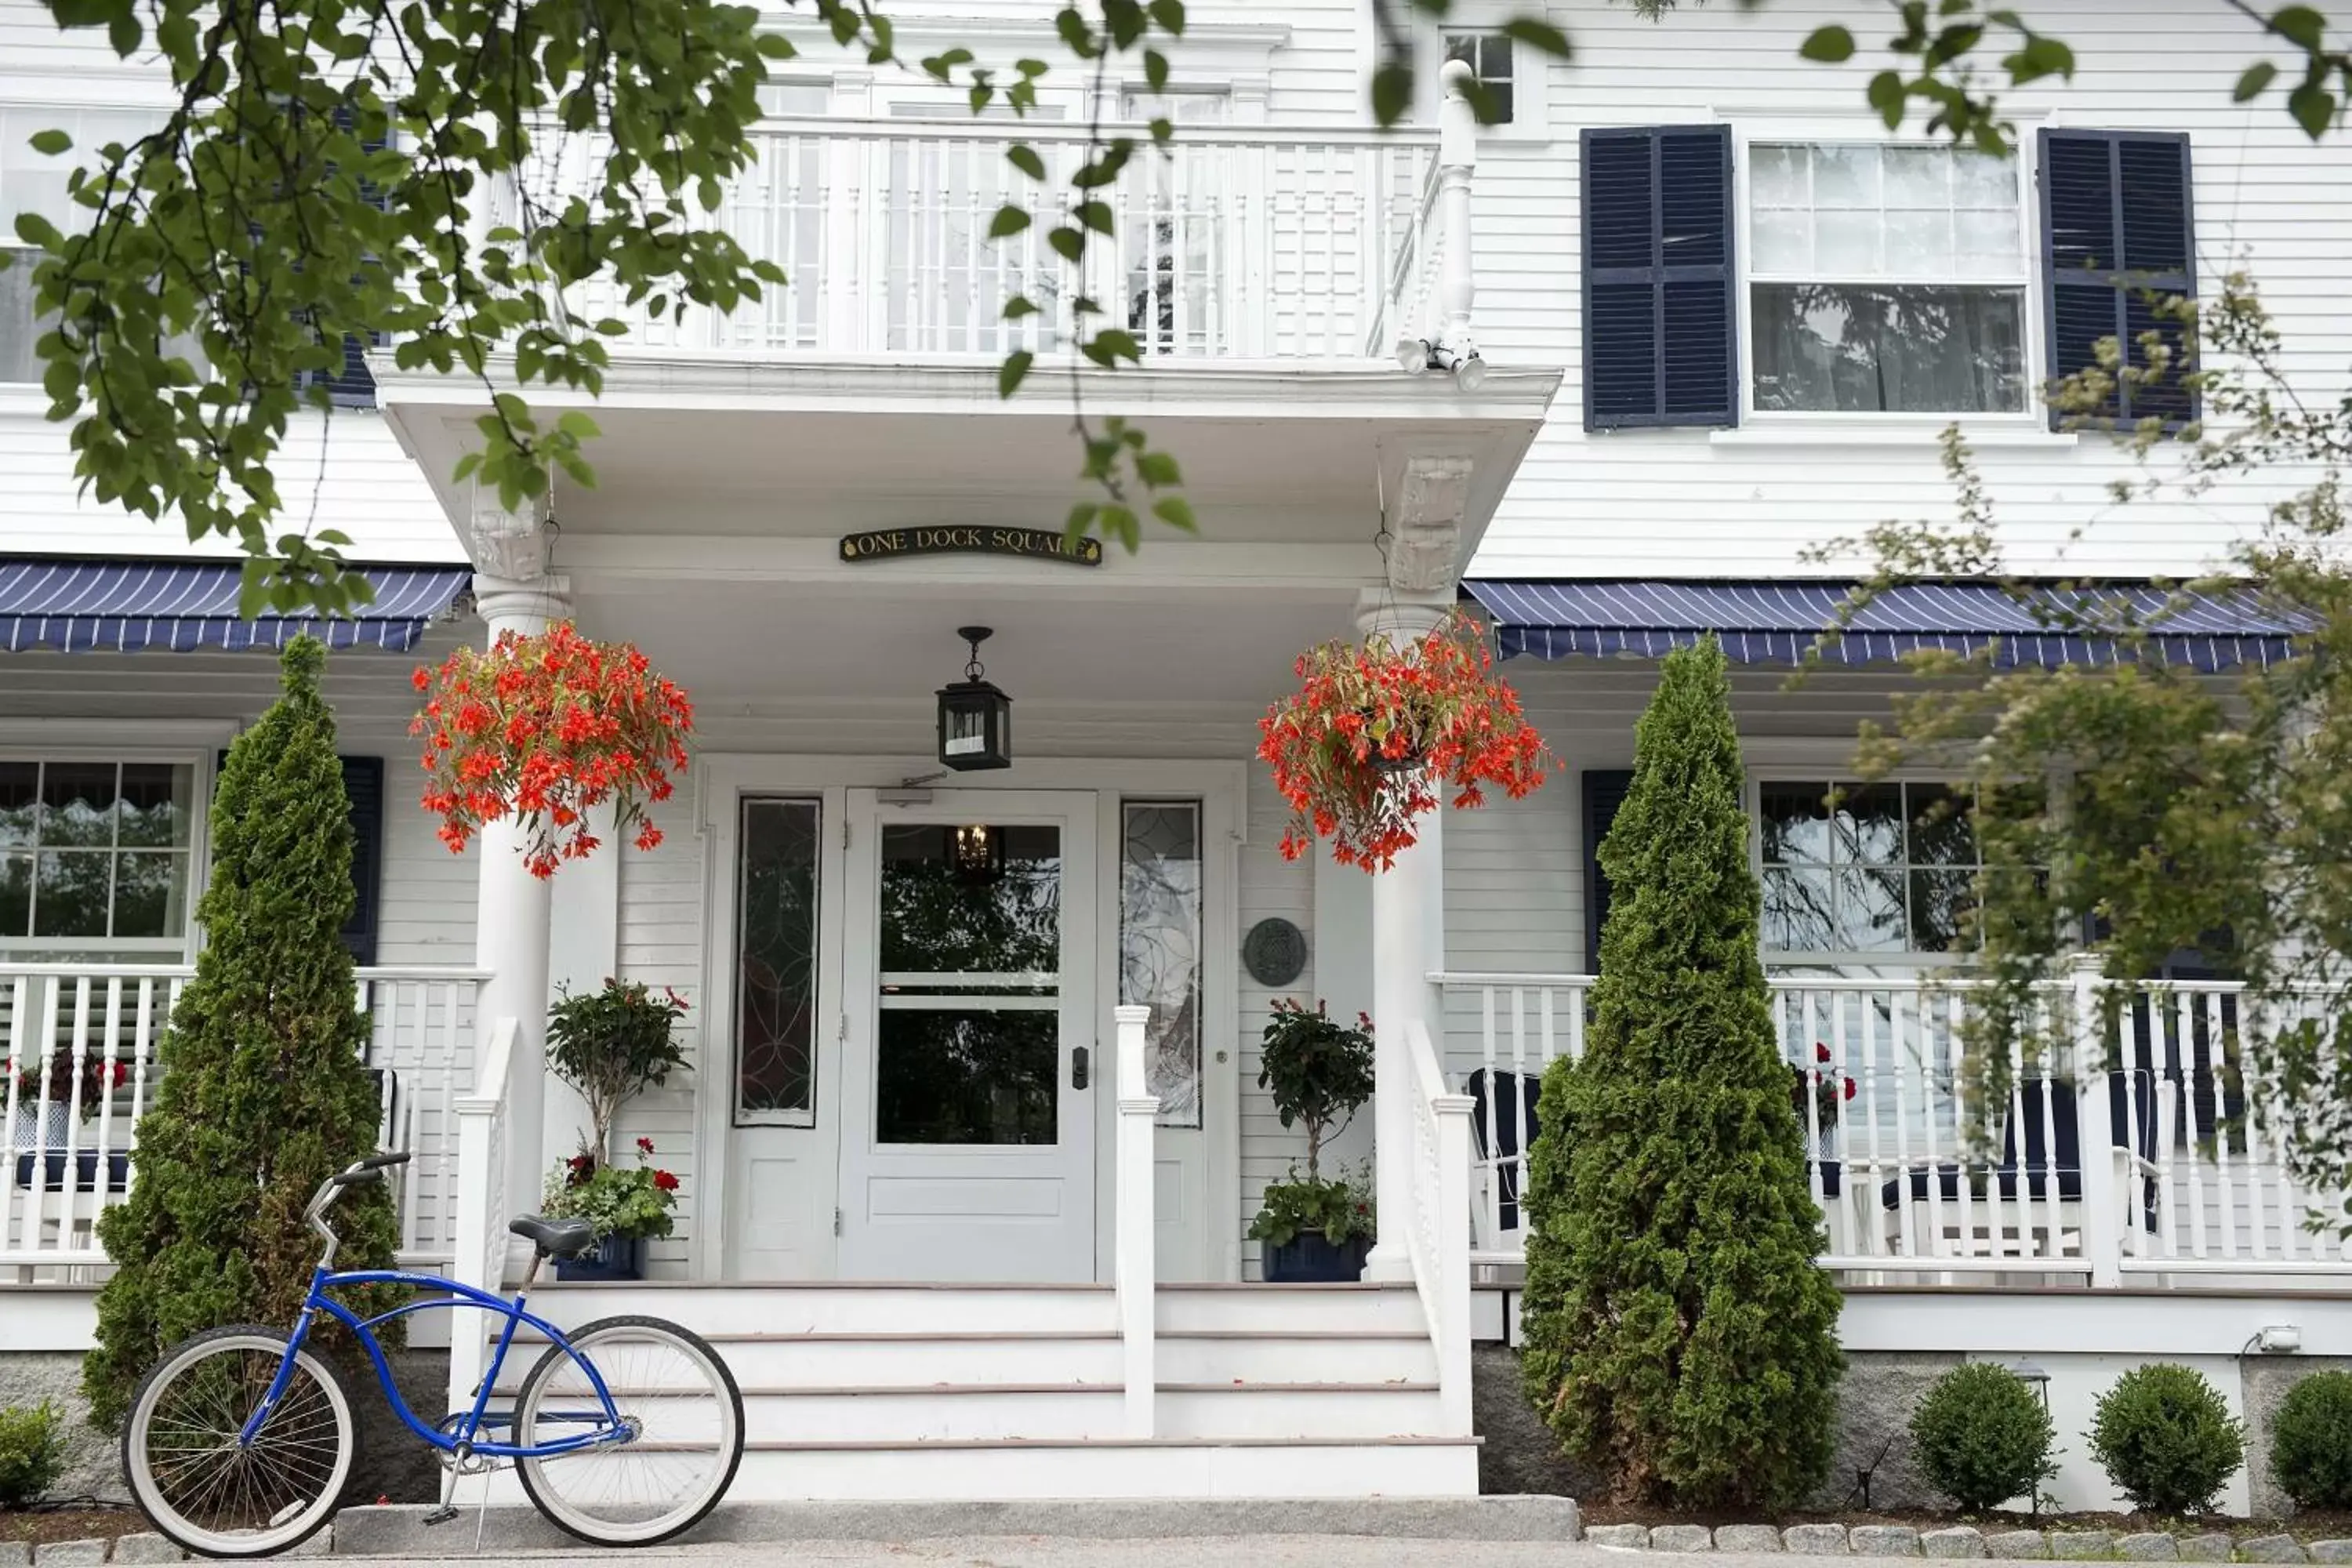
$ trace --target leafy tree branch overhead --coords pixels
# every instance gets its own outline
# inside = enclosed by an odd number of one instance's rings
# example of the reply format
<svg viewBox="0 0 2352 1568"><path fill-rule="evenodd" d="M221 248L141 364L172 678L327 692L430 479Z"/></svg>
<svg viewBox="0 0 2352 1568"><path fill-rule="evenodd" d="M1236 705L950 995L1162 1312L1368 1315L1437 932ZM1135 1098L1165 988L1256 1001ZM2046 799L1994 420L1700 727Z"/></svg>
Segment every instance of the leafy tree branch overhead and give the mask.
<svg viewBox="0 0 2352 1568"><path fill-rule="evenodd" d="M484 387L479 444L459 472L515 505L563 479L591 486L594 419L578 409L543 418L528 401L531 387L600 391L623 321L584 312L578 284L597 278L623 302L656 315L756 302L786 277L715 219L727 187L754 161L762 83L801 48L749 5L677 0L47 0L61 28L102 30L121 57L154 60L174 93L152 130L131 140L78 149L62 129L37 134L38 151L72 161L73 221L10 214L17 238L36 250L36 303L49 323L38 346L53 419L70 424L78 476L99 500L231 542L248 555L247 607L344 609L366 598L366 583L340 570L343 536L291 525L282 459L293 414L331 402L327 384L362 344L403 368L470 376ZM1185 28L1183 0L1096 0L1054 11L1055 56L992 68L963 46L909 60L873 0L793 0L793 8L842 52L955 87L977 112L1034 110L1039 83L1056 71L1166 83L1169 46ZM1936 132L1995 147L2009 136L1991 87L2072 74L2073 54L2008 11L1907 0L1865 91L1893 125L1920 104ZM1083 160L1059 181L1026 142L1005 151L1035 195L1006 205L990 226L1000 241L1038 225L1073 279L1115 226L1106 188L1176 132L1164 119L1145 127L1092 126ZM1073 409L1089 495L1066 522L1134 546L1147 517L1190 528L1178 465L1136 426L1087 418L1073 372ZM2250 98L2298 73L2288 109L2315 136L2340 119L2352 64L2317 12L2300 5L2249 16L2250 39L2288 61L2257 61L2239 89ZM1381 58L1370 89L1374 119L1393 124L1414 101L1417 29L1444 24L1451 0L1373 0ZM1108 371L1140 362L1140 347L1097 300L1078 297L1054 348ZM1504 25L1515 41L1565 58L1571 40L1534 11ZM1809 58L1844 62L1861 50L1851 30L1828 26L1804 45ZM1003 359L999 389L1011 396L1036 363L1027 348ZM1039 302L1016 294L1001 306L1009 321L1042 312Z"/></svg>

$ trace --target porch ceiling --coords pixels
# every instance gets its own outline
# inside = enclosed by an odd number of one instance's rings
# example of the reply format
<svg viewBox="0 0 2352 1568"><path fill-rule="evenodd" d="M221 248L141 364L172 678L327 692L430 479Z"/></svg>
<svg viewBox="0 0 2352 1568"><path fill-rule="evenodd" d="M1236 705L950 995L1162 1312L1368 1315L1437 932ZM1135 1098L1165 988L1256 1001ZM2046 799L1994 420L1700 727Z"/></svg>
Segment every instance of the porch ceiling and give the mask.
<svg viewBox="0 0 2352 1568"><path fill-rule="evenodd" d="M829 365L628 353L616 360L601 397L534 390L537 407L590 406L603 434L589 447L598 486L560 493L556 511L565 538L828 540L847 531L915 524L980 523L1055 528L1089 488L1079 478L1068 373L1041 363L1014 400L997 397L994 365L970 362ZM1460 558L1465 563L1535 433L1559 380L1558 372L1494 370L1478 395L1464 395L1446 376L1411 377L1373 361L1335 364L1211 363L1086 373L1077 383L1089 418L1122 414L1147 422L1155 444L1177 457L1205 541L1221 543L1358 544L1373 536L1381 495L1399 497L1407 461L1417 456L1466 457L1473 464ZM430 479L453 521L469 515L470 499L448 479L484 405L478 386L380 367L380 397L388 422Z"/></svg>

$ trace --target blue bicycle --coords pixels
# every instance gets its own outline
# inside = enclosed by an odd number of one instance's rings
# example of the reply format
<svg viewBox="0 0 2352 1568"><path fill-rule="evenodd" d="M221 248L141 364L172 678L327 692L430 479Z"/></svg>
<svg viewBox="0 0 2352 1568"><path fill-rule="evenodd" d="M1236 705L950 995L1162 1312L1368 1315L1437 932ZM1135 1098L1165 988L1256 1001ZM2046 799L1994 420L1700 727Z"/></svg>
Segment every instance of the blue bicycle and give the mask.
<svg viewBox="0 0 2352 1568"><path fill-rule="evenodd" d="M438 1450L445 1471L441 1508L426 1522L453 1519L456 1479L512 1464L530 1501L558 1528L598 1546L647 1545L672 1538L699 1521L727 1492L742 1455L744 1425L740 1394L728 1367L703 1340L675 1323L635 1315L604 1319L567 1333L525 1310L523 1290L509 1300L439 1277L385 1270L331 1271L339 1243L326 1213L343 1190L408 1161L404 1152L363 1159L324 1183L304 1216L326 1245L292 1332L255 1325L217 1328L173 1347L140 1386L123 1429L123 1466L135 1499L157 1529L184 1549L211 1557L257 1557L287 1550L316 1532L341 1500L359 1446L352 1402L337 1369L305 1345L311 1325L322 1312L348 1327L366 1352L389 1405L415 1435ZM428 1426L404 1401L373 1330L416 1311L476 1308L504 1319L471 1405ZM587 1222L525 1215L509 1227L535 1247L526 1289L544 1259L577 1256L595 1240ZM337 1287L394 1283L436 1293L365 1321L330 1295ZM545 1338L549 1347L516 1386L502 1387L499 1375L520 1329Z"/></svg>

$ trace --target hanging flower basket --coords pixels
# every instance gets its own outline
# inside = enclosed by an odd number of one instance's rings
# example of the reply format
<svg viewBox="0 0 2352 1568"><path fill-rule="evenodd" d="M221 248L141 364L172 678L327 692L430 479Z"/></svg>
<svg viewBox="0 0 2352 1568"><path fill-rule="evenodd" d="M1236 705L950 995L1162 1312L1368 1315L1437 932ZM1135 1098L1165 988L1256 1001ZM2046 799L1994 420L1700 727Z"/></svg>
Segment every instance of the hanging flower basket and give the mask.
<svg viewBox="0 0 2352 1568"><path fill-rule="evenodd" d="M1517 799L1539 787L1555 759L1525 719L1516 692L1495 673L1493 656L1477 624L1457 609L1423 637L1399 647L1377 635L1360 645L1336 641L1307 651L1296 664L1299 690L1276 703L1261 721L1260 754L1292 812L1279 847L1287 859L1300 858L1318 837L1328 837L1337 860L1375 872L1418 839L1417 819L1450 798L1459 809L1483 805L1491 787Z"/></svg>
<svg viewBox="0 0 2352 1568"><path fill-rule="evenodd" d="M453 852L461 852L485 824L514 816L522 831L524 862L534 876L550 878L562 860L588 856L601 842L589 828L593 811L610 803L616 832L632 834L639 849L652 849L663 840L646 808L673 795L673 775L687 769L693 711L684 690L653 672L645 656L630 643L596 643L563 622L535 637L504 632L490 649L459 648L436 669L418 668L413 682L427 698L410 731L425 738L423 806L443 819L437 834Z"/></svg>

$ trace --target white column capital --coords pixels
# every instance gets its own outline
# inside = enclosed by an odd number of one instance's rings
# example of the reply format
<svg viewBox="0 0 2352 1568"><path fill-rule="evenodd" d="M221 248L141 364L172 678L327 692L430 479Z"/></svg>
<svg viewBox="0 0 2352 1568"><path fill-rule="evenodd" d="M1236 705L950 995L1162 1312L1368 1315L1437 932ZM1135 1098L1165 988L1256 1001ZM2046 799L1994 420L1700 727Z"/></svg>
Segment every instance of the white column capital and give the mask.
<svg viewBox="0 0 2352 1568"><path fill-rule="evenodd" d="M538 499L527 499L513 507L505 506L494 490L487 490L478 484L472 491L470 509L461 527L469 554L479 570L494 576L516 580L531 580L545 576L554 534L547 517L548 506Z"/></svg>
<svg viewBox="0 0 2352 1568"><path fill-rule="evenodd" d="M493 634L510 628L530 636L545 630L550 624L571 616L572 594L569 577L560 574L517 579L477 572L472 583L477 612Z"/></svg>

